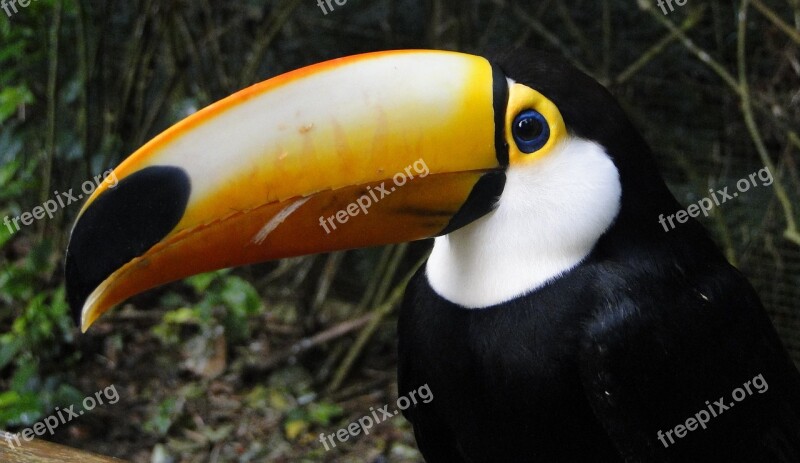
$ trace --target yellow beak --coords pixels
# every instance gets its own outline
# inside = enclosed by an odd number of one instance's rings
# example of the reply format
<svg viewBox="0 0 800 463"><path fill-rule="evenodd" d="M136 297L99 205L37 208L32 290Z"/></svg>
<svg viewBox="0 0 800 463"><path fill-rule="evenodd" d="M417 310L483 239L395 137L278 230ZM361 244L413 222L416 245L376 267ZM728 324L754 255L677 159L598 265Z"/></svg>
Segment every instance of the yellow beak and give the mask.
<svg viewBox="0 0 800 463"><path fill-rule="evenodd" d="M104 183L86 202L74 227L67 253L66 277L69 302L84 331L110 307L144 290L198 273L279 258L422 239L448 233L489 212L503 189L508 154L502 141L507 93L506 78L483 57L436 51L397 51L361 55L314 65L254 85L208 107L173 126L142 147L115 169L116 186Z"/></svg>

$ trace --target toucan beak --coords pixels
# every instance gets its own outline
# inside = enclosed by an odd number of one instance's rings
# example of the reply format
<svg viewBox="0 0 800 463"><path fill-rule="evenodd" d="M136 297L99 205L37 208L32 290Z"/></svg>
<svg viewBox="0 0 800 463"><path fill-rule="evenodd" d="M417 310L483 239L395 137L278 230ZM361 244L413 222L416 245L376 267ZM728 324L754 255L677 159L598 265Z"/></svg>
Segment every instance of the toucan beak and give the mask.
<svg viewBox="0 0 800 463"><path fill-rule="evenodd" d="M138 150L114 170L115 186L105 183L86 201L72 232L66 260L66 281L69 303L84 332L107 309L131 296L164 283L211 270L293 256L415 240L449 233L489 212L503 189L508 156L503 141L503 123L507 97L506 77L485 58L450 52L426 51L397 51L361 55L314 65L260 83L213 104L173 126Z"/></svg>

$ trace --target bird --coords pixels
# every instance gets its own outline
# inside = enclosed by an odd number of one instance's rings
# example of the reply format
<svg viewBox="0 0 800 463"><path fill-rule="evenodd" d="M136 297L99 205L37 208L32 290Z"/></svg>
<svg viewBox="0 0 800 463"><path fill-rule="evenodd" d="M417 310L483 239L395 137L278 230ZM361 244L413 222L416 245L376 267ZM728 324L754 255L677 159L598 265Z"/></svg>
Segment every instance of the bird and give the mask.
<svg viewBox="0 0 800 463"><path fill-rule="evenodd" d="M700 222L691 218L669 230L658 221L683 209L661 177L652 150L607 88L560 57L537 51L517 50L490 57L440 50L390 50L339 58L280 75L240 91L184 119L141 147L114 169L117 185L101 185L84 204L72 230L65 261L66 294L74 317L84 331L111 307L145 290L198 273L287 257L434 238L430 257L409 282L398 315L398 395L427 386L435 398L404 409L422 454L428 463L537 462L800 462L800 376L749 281L725 258Z"/></svg>

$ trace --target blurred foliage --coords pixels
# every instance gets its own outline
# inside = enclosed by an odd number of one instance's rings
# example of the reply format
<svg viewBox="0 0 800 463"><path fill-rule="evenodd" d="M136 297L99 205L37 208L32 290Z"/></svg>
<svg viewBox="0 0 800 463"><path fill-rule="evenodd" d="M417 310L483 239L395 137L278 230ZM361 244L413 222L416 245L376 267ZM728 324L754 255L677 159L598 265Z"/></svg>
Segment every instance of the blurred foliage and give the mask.
<svg viewBox="0 0 800 463"><path fill-rule="evenodd" d="M260 314L264 307L257 291L249 282L238 276L229 274L229 269L193 276L184 280L194 291L200 302L190 307L180 307L166 314L162 322L153 328L153 333L167 345L177 345L181 340L179 331L181 326L192 325L200 327L204 336L209 336L218 322L222 324L230 342L240 344L249 339L250 331L247 321L250 317ZM182 299L173 294L167 294L162 302L163 307L169 307L175 303L181 304Z"/></svg>
<svg viewBox="0 0 800 463"><path fill-rule="evenodd" d="M21 313L14 319L9 330L0 335L0 371L13 371L8 388L0 394L0 423L7 425L30 425L41 419L45 413L82 396L76 389L63 381L63 374L53 371L53 365L68 367L76 363L79 356L71 351L74 329L68 315L69 309L65 300L63 285L44 291L45 283L41 278L41 270L54 267L51 260L52 248L46 240L38 245L17 265L5 265L0 274L0 296L5 304L22 306Z"/></svg>
<svg viewBox="0 0 800 463"><path fill-rule="evenodd" d="M321 60L374 50L404 48L438 48L473 52L542 49L562 55L609 87L651 143L671 187L684 205L770 164L777 185L740 198L704 221L727 254L755 283L786 344L800 360L800 241L792 234L800 217L800 137L800 0L692 1L665 16L651 0L547 0L536 2L497 0L404 0L350 1L325 15L313 0L248 0L237 2L133 0L37 0L8 18L0 9L0 219L19 215L115 165L157 133L201 107L260 80ZM380 456L394 462L417 460L407 425L399 418L370 436L326 453L316 439L320 432L330 433L374 406L389 402L393 393L394 321L390 312L398 284L424 253L426 245L340 253L200 275L133 299L85 335L78 336L64 299L62 258L72 221L80 209L77 203L17 231L0 225L0 427L20 428L114 381L122 392L120 406L94 412L55 437L65 442L140 461L199 461L212 454L225 461L372 461Z"/></svg>

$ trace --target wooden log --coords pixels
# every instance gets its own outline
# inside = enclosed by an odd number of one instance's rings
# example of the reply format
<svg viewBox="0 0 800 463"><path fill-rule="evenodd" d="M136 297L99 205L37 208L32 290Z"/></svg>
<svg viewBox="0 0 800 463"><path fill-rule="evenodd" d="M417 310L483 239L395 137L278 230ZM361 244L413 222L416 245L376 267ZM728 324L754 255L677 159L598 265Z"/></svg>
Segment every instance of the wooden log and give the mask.
<svg viewBox="0 0 800 463"><path fill-rule="evenodd" d="M123 460L93 454L37 439L27 442L19 436L19 447L14 436L0 430L0 462L5 463L121 463Z"/></svg>

